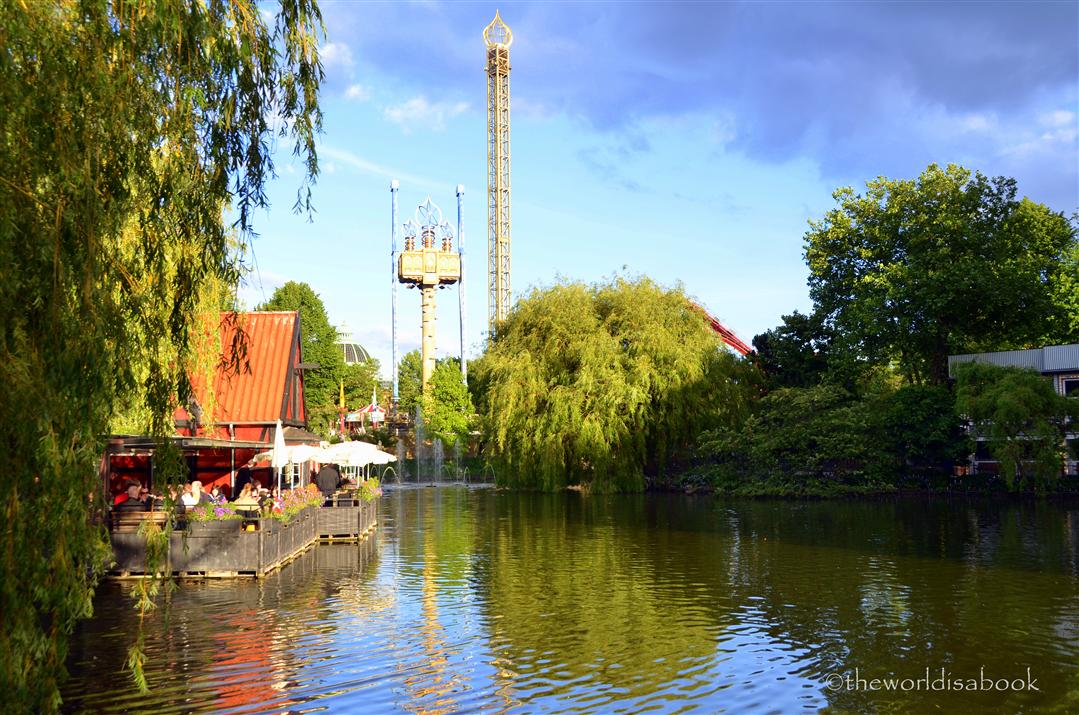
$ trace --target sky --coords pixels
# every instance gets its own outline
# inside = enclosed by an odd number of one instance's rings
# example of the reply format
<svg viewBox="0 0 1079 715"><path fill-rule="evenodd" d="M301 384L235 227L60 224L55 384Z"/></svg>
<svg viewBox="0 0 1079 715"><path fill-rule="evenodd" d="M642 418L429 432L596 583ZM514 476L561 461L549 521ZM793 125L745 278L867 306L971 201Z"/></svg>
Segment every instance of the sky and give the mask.
<svg viewBox="0 0 1079 715"><path fill-rule="evenodd" d="M1071 216L1079 207L1079 2L848 3L570 2L320 2L327 30L320 53L326 76L320 100L324 115L312 217L292 213L302 170L285 144L278 148L268 211L255 217L254 264L239 297L251 309L288 280L307 282L321 296L332 323L343 326L380 361L386 379L391 366L391 179L399 180L400 222L429 196L456 226L456 184L464 184L466 356L479 356L487 330L486 84L483 30L498 9L511 30L512 299L561 279L597 282L619 275L648 277L665 286L680 286L747 342L791 312L810 308L802 246L808 223L834 207L833 191L877 178L915 178L929 163L957 163L987 175L1015 177L1021 194ZM458 287L437 292L439 356L459 354ZM398 355L420 346L419 292L398 286Z"/></svg>

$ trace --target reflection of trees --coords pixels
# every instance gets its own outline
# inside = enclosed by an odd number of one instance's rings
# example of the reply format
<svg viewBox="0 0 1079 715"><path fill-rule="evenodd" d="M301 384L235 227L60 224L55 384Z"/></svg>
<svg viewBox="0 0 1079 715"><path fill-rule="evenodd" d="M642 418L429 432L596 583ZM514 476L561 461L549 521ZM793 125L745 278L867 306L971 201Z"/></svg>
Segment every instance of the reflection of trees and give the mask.
<svg viewBox="0 0 1079 715"><path fill-rule="evenodd" d="M438 619L438 575L439 564L434 547L434 537L432 530L424 529L424 551L421 605L422 620L420 625L421 641L425 657L425 663L413 673L403 679L410 694L410 700L403 704L404 708L419 715L442 715L457 711L457 704L450 695L460 688L459 677L456 673L447 673L448 650L444 637L444 629Z"/></svg>
<svg viewBox="0 0 1079 715"><path fill-rule="evenodd" d="M829 672L919 677L927 666L970 677L984 664L988 673L1019 677L1030 666L1043 691L1033 698L955 693L820 693L844 711L957 711L1034 709L1045 704L1065 713L1079 708L1079 568L1079 508L1075 503L904 499L846 502L730 501L657 495L617 497L496 493L437 488L386 495L386 553L395 550L394 584L371 582L378 547L321 546L262 582L185 584L174 600L167 628L159 611L149 631L151 702L183 702L186 710L212 709L216 698L235 698L235 707L283 710L310 690L329 698L339 691L305 687L314 678L333 686L334 655L356 643L355 633L400 621L385 669L398 686L398 706L419 713L469 709L482 696L485 708L548 707L584 697L599 712L616 700L701 696L708 678L737 692L749 677L772 683L783 698L795 688L778 677L818 681ZM77 704L92 711L128 699L131 687L121 668L127 641L116 647L116 624L133 615L127 606L81 625L72 647L83 658L98 657L91 683L76 664L67 696L89 691ZM99 598L126 602L117 584L103 584ZM451 599L478 596L476 609ZM256 692L260 702L243 706L240 699ZM794 700L774 704L779 711L796 709ZM772 659L785 653L791 657L778 667Z"/></svg>
<svg viewBox="0 0 1079 715"><path fill-rule="evenodd" d="M947 668L956 675L977 675L982 665L999 677L1024 675L1028 665L1044 677L1042 696L1014 696L1006 702L1066 702L1079 649L1070 634L1079 632L1079 590L1075 581L1076 511L1050 503L994 503L946 499L839 502L716 501L657 496L620 498L505 495L487 501L488 512L477 520L477 550L488 557L476 577L489 592L493 647L505 656L507 669L521 674L519 692L548 677L546 693L583 692L579 675L623 689L619 697L639 697L667 681L687 677L678 670L697 658L719 660L729 623L758 630L769 648L799 651L795 675L819 681L830 672L923 675L926 667ZM1000 694L903 693L910 703L999 706ZM890 700L888 694L823 693L836 707L860 711ZM767 658L735 653L730 668L767 664Z"/></svg>
<svg viewBox="0 0 1079 715"><path fill-rule="evenodd" d="M640 497L565 498L561 495L509 495L489 503L492 510L477 521L477 539L489 561L480 575L489 594L492 647L502 655L503 672L511 677L527 675L532 684L542 681L545 695L556 697L591 686L618 688L626 698L644 697L679 679L699 665L710 662L720 632L728 621L726 591L707 587L728 556L703 548L703 541L666 531L642 529L647 501Z"/></svg>
<svg viewBox="0 0 1079 715"><path fill-rule="evenodd" d="M724 506L733 517L720 538L737 529L741 543L741 569L732 585L737 600L759 595L771 637L796 643L812 653L801 673L816 679L830 672L849 672L856 668L879 675L924 675L924 668L946 668L957 675L977 675L981 666L1001 677L1024 675L1028 666L1042 676L1043 701L1064 702L1079 651L1063 623L1079 624L1079 590L1072 574L1077 535L1066 526L1075 513L1048 502L999 503L940 499L842 503L732 502ZM909 710L924 709L931 702L969 711L972 706L999 707L1001 694L907 693L894 696L891 705ZM888 694L827 694L835 706L858 711L890 699ZM1009 703L1028 702L1028 696L1010 696Z"/></svg>

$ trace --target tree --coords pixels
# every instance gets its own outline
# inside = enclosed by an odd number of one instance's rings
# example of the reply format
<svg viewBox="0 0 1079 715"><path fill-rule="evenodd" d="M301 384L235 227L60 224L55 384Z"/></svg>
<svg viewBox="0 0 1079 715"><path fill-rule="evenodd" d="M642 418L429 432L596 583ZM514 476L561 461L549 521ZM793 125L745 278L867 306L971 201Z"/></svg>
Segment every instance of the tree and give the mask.
<svg viewBox="0 0 1079 715"><path fill-rule="evenodd" d="M1052 318L1049 332L1038 343L1043 344L1066 344L1079 343L1079 241L1073 241L1070 248L1064 256L1062 268L1051 285L1053 303L1060 308ZM1071 223L1074 234L1079 232L1079 212L1072 216Z"/></svg>
<svg viewBox="0 0 1079 715"><path fill-rule="evenodd" d="M468 389L464 382L458 358L447 358L437 362L436 367L430 381L428 393L423 396L423 416L429 435L438 438L448 445L453 445L460 441L467 439L470 421L474 410Z"/></svg>
<svg viewBox="0 0 1079 715"><path fill-rule="evenodd" d="M970 362L959 366L956 372L957 384L957 410L971 421L977 434L986 438L989 451L1001 466L1001 474L1009 487L1016 489L1029 488L1054 481L1062 471L1065 443L1065 431L1068 418L1079 418L1079 401L1057 394L1050 380L1031 370Z"/></svg>
<svg viewBox="0 0 1079 715"><path fill-rule="evenodd" d="M840 386L823 384L805 388L779 388L761 399L752 415L739 425L727 425L702 435L702 451L716 461L715 486L732 491L833 494L888 486L879 481L878 436L874 421L874 401L860 399Z"/></svg>
<svg viewBox="0 0 1079 715"><path fill-rule="evenodd" d="M969 442L962 433L962 423L955 408L955 397L947 387L931 385L908 385L880 398L880 403L875 409L875 420L879 425L879 438L877 447L881 452L892 456L897 467L904 472L948 474L956 461L970 453Z"/></svg>
<svg viewBox="0 0 1079 715"><path fill-rule="evenodd" d="M345 373L345 365L342 351L337 342L337 331L331 324L322 300L307 283L290 281L275 290L271 298L256 309L269 311L278 310L299 311L301 334L301 353L303 362L319 364L318 369L304 372L304 393L309 422L314 429L326 432L337 420L340 385Z"/></svg>
<svg viewBox="0 0 1079 715"><path fill-rule="evenodd" d="M111 417L136 394L145 396L147 431L162 439L172 431L171 412L191 392L186 373L198 307L207 280L234 284L237 272L223 208L229 206L241 243L251 238L251 212L266 205L265 181L274 171L269 147L276 128L294 139L307 173L296 204L309 208L309 182L318 174L314 140L322 122L316 101L322 74L316 53L322 18L313 0L284 0L271 28L252 0L198 3L164 0L147 3L71 2L6 2L0 16L0 260L5 272L0 287L0 415L5 444L0 456L0 512L0 712L56 711L68 637L76 619L89 615L94 584L109 550L101 528L90 520L90 499L99 499L97 473ZM156 478L178 478L163 462Z"/></svg>
<svg viewBox="0 0 1079 715"><path fill-rule="evenodd" d="M405 354L400 361L398 368L398 385L399 391L398 410L407 414L413 414L416 407L420 405L422 393L422 359L420 350L416 349Z"/></svg>
<svg viewBox="0 0 1079 715"><path fill-rule="evenodd" d="M834 330L841 344L837 348L875 364L895 363L910 382L943 384L947 377L947 355L964 352L1025 347L1049 339L1068 311L1055 289L1065 278L1066 256L1076 248L1077 232L1063 216L1027 199L1017 201L1015 180L999 177L991 180L954 165L944 169L932 164L915 180L878 179L867 183L865 196L847 187L834 193L838 206L812 225L805 238L810 290L817 309Z"/></svg>
<svg viewBox="0 0 1079 715"><path fill-rule="evenodd" d="M633 491L643 489L645 475L660 477L676 455L693 443L699 431L744 411L748 397L737 379L740 369L681 290L666 290L643 278L631 281L620 278L609 284L560 283L545 290L535 290L520 302L474 368L476 381L483 386L483 422L493 454L504 462L503 480L514 486L554 490L577 484L601 491Z"/></svg>
<svg viewBox="0 0 1079 715"><path fill-rule="evenodd" d="M807 316L796 311L792 314L783 316L780 325L753 338L754 352L747 357L764 373L769 388L774 389L782 387L807 387L816 385L827 372L829 347L832 337L827 331L821 318L815 314Z"/></svg>
<svg viewBox="0 0 1079 715"><path fill-rule="evenodd" d="M373 358L365 362L343 365L343 378L346 402L346 406L353 407L367 405L371 399L373 391L377 392L379 365L378 361Z"/></svg>

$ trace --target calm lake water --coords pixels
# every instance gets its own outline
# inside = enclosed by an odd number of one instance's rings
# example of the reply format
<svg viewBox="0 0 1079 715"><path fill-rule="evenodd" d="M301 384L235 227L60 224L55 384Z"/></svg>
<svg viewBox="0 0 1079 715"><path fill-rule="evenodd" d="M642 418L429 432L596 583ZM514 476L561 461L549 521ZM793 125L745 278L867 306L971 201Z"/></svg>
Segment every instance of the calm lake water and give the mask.
<svg viewBox="0 0 1079 715"><path fill-rule="evenodd" d="M474 712L614 713L965 712L1079 712L1079 503L910 498L847 502L732 501L667 495L603 496L516 494L448 487L393 490L382 498L380 531L364 545L321 545L264 581L183 583L166 612L157 612L147 623L149 695L139 695L121 668L137 633L137 619L125 586L106 582L97 593L95 618L82 624L73 640L64 707L70 711L119 712L461 713Z"/></svg>

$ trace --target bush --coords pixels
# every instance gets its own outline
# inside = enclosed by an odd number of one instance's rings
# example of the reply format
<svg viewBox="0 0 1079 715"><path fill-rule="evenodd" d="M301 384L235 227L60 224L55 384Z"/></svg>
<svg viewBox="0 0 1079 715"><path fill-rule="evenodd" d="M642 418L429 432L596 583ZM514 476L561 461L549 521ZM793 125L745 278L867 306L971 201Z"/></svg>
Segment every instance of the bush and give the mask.
<svg viewBox="0 0 1079 715"><path fill-rule="evenodd" d="M974 363L960 365L957 371L957 409L969 419L977 435L986 438L990 453L1001 465L1001 476L1010 489L1018 490L1049 487L1062 473L1065 445L1065 431L1068 418L1079 418L1079 401L1057 395L1050 380L1031 370Z"/></svg>
<svg viewBox="0 0 1079 715"><path fill-rule="evenodd" d="M894 488L894 476L881 456L879 430L876 419L880 407L875 400L860 400L841 387L822 385L808 388L785 388L774 391L759 402L756 412L739 427L714 430L702 436L701 451L714 462L710 472L713 484L718 490L735 493L797 494L837 494L855 491L874 491Z"/></svg>

